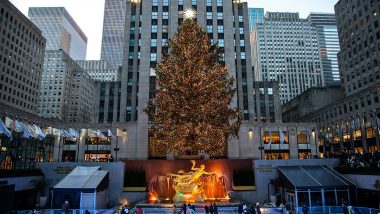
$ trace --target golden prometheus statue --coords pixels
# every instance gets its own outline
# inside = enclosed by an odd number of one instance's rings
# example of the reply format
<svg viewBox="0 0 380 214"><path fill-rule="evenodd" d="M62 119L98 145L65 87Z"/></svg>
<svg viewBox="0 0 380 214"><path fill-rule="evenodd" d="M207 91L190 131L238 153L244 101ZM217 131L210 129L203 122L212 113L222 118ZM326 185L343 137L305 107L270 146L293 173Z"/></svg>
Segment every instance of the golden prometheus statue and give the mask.
<svg viewBox="0 0 380 214"><path fill-rule="evenodd" d="M205 165L201 164L199 168L195 167L196 163L195 160L191 160L192 164L191 171L187 172L187 173L182 170L178 171L178 174L169 174L173 179L173 186L172 186L175 191L175 195L173 198L173 202L186 202L190 203L197 202L204 202L205 197L202 186L203 184L200 178L203 175L214 175L214 172L209 172L205 171Z"/></svg>

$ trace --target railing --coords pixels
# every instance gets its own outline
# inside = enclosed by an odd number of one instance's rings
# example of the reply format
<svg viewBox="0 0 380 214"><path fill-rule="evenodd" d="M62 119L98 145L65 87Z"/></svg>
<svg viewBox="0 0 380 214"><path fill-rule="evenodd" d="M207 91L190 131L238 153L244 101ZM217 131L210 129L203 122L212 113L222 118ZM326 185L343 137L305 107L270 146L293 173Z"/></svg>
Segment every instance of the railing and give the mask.
<svg viewBox="0 0 380 214"><path fill-rule="evenodd" d="M323 207L308 207L308 214L343 214L343 208L340 206L327 206ZM143 214L172 214L173 211L172 208L150 208L146 207L148 208L143 208ZM260 208L262 214L285 214L288 212L283 208L264 208ZM218 208L218 214L238 214L236 206L222 206ZM118 209L99 209L95 210L87 210L92 214L115 214L119 213ZM380 214L380 209L369 208L361 207L352 207L353 210L358 209L361 213L370 214ZM62 209L47 209L45 210L39 210L39 213L44 214L62 214ZM70 209L67 214L85 214L86 209ZM204 208L200 207L196 207L196 213L200 214L205 213ZM295 214L303 214L303 207L297 207ZM18 211L17 214L31 214L33 211ZM134 208L130 210L130 214L136 214L138 209ZM180 210L180 208L177 208L177 214Z"/></svg>
<svg viewBox="0 0 380 214"><path fill-rule="evenodd" d="M343 207L339 206L327 206L323 207L308 207L309 214L343 214ZM356 214L356 212L355 210L357 209L362 212L360 213L371 214L376 214L380 213L380 209L369 208L361 207L352 207ZM303 208L298 206L296 214L303 214Z"/></svg>
<svg viewBox="0 0 380 214"><path fill-rule="evenodd" d="M118 210L116 209L99 209L93 210L89 209L90 214L111 214L118 213ZM42 210L38 210L37 214L38 213L41 214L62 214L62 210L60 209L46 209ZM85 214L86 210L87 209L68 209L70 210L66 213L69 214ZM33 210L29 211L29 210L27 211L18 211L17 214L32 214L33 212Z"/></svg>

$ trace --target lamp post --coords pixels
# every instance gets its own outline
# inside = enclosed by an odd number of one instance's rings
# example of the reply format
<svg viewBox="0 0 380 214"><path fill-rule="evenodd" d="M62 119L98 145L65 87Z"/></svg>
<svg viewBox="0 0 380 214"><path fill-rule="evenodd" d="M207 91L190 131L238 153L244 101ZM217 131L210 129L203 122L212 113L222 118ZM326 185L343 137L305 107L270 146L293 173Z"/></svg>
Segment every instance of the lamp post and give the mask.
<svg viewBox="0 0 380 214"><path fill-rule="evenodd" d="M114 148L115 154L115 159L116 163L118 160L118 156L117 156L119 148L118 147L118 135L119 135L118 131L118 127L117 125L116 138L116 147Z"/></svg>

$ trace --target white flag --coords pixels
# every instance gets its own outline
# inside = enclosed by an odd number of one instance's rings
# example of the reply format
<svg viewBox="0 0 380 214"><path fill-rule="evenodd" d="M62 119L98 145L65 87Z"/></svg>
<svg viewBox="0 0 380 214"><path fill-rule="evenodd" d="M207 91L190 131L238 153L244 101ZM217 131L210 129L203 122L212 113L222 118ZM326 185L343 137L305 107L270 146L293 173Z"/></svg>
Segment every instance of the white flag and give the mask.
<svg viewBox="0 0 380 214"><path fill-rule="evenodd" d="M126 143L128 139L128 133L127 132L120 129L117 129L117 136L122 137L123 141L123 143Z"/></svg>
<svg viewBox="0 0 380 214"><path fill-rule="evenodd" d="M283 132L279 129L280 139L280 143L283 144L285 140L285 136Z"/></svg>

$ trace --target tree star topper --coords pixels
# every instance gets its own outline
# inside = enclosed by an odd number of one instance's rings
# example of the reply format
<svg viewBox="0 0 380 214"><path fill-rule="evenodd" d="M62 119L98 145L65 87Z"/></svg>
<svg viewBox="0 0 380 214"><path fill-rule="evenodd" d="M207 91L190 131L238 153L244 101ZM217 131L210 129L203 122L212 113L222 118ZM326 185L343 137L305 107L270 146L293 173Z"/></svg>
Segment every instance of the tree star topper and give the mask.
<svg viewBox="0 0 380 214"><path fill-rule="evenodd" d="M189 8L185 10L184 14L184 18L187 19L191 19L195 18L196 12L194 9L190 8Z"/></svg>

